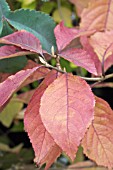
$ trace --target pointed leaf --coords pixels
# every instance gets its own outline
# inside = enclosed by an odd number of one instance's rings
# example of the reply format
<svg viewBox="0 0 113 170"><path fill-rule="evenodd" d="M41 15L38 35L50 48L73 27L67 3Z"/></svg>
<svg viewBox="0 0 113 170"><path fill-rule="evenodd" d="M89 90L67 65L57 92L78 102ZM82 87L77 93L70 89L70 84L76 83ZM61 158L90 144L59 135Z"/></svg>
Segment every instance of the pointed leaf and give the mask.
<svg viewBox="0 0 113 170"><path fill-rule="evenodd" d="M7 17L8 22L14 27L19 30L25 30L35 35L40 41L42 45L42 46L46 51L51 52L51 48L53 45L56 49L56 46L54 34L53 29L54 31L55 24L51 17L48 15L38 11L33 10L29 10L19 9L21 10L17 10L14 12L10 13Z"/></svg>
<svg viewBox="0 0 113 170"><path fill-rule="evenodd" d="M57 45L59 51L63 50L71 41L78 37L85 35L89 35L95 32L93 31L95 30L90 31L78 30L74 28L71 28L65 27L63 22L60 23L60 24L55 27L54 31L56 39Z"/></svg>
<svg viewBox="0 0 113 170"><path fill-rule="evenodd" d="M95 161L98 165L107 166L105 167L112 168L113 166L113 110L112 110L107 102L100 98L96 97L96 103L95 110L94 119L87 132L82 142L82 145L84 149L84 153L91 159Z"/></svg>
<svg viewBox="0 0 113 170"><path fill-rule="evenodd" d="M111 0L96 0L98 1L92 0L90 4L89 2L88 8L85 8L82 13L81 16L82 20L81 21L81 28L87 29L90 30L94 29L102 31L103 30L113 30L113 1Z"/></svg>
<svg viewBox="0 0 113 170"><path fill-rule="evenodd" d="M53 138L57 144L61 147L63 151L65 151L72 160L74 160L80 141L83 137L85 133L93 118L93 114L94 104L95 103L93 94L89 86L85 81L78 77L71 74L64 74L56 79L53 83L51 83L45 91L41 99L41 103L40 112L42 121L47 130Z"/></svg>
<svg viewBox="0 0 113 170"><path fill-rule="evenodd" d="M42 48L39 40L32 34L23 30L21 31L19 31L9 35L2 38L0 38L0 43L6 44L10 44L18 46L22 48L23 49L29 50L29 51L42 54Z"/></svg>
<svg viewBox="0 0 113 170"><path fill-rule="evenodd" d="M25 113L24 122L25 128L27 132L31 142L34 149L36 158L35 157L35 162L40 165L44 164L42 163L47 163L46 167L47 166L49 169L48 165L49 167L61 152L61 149L57 146L53 139L45 128L41 120L40 113L39 115L40 101L42 96L45 90L51 82L52 83L56 78L58 73L56 71L52 71L47 75L45 79L37 89L34 94L29 104ZM51 153L55 146L56 150L56 152ZM52 155L52 161L50 158Z"/></svg>
<svg viewBox="0 0 113 170"><path fill-rule="evenodd" d="M98 75L102 75L102 64L99 59L95 52L94 51L94 50L89 42L89 38L84 36L85 37L81 37L81 44L83 45L85 52L86 50L88 54L89 52L90 57L91 55L93 60L94 61L95 65ZM110 56L105 60L104 65L104 71L106 71L113 63L113 55Z"/></svg>
<svg viewBox="0 0 113 170"><path fill-rule="evenodd" d="M41 67L41 66L39 67L34 67L33 69L23 70L19 72L18 72L14 75L8 77L4 82L0 83L0 94L1 98L0 103L0 112L3 108L3 107L8 100L12 95L22 84L23 83L24 83L26 79L32 75L35 71Z"/></svg>
<svg viewBox="0 0 113 170"><path fill-rule="evenodd" d="M6 1L1 0L0 3L0 34L1 34L3 27L3 20L4 20L6 15L10 12L10 9Z"/></svg>
<svg viewBox="0 0 113 170"><path fill-rule="evenodd" d="M32 54L33 53L26 50L23 50L20 48L19 47L6 45L7 46L4 46L0 47L0 59L10 58L24 55Z"/></svg>
<svg viewBox="0 0 113 170"><path fill-rule="evenodd" d="M102 62L103 56L105 61L109 56L113 55L113 38L112 40L113 35L113 31L107 31L105 32L97 32L93 35L90 37L89 41L91 45L94 49L94 50L98 57L101 62Z"/></svg>
<svg viewBox="0 0 113 170"><path fill-rule="evenodd" d="M70 0L70 2L72 2L75 6L77 10L77 14L80 16L83 10L83 9L87 7L90 0Z"/></svg>
<svg viewBox="0 0 113 170"><path fill-rule="evenodd" d="M94 74L97 75L97 70L96 72L95 64L93 60L91 55L86 51L82 49L79 49L74 48L66 50L65 50L60 53L59 55L63 57L65 59L69 61L74 63L76 65L84 68L89 71L89 72Z"/></svg>

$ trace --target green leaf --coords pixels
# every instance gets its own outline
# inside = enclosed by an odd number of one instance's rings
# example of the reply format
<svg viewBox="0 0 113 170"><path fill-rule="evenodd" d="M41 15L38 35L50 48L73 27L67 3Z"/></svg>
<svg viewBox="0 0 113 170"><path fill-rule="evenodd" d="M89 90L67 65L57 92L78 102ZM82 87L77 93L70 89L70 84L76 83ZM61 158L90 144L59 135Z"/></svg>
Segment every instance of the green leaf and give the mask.
<svg viewBox="0 0 113 170"><path fill-rule="evenodd" d="M17 100L16 102L13 97L12 100L10 102L0 114L0 121L4 126L9 127L10 127L11 124L13 120L17 114L22 108L23 107L23 103Z"/></svg>
<svg viewBox="0 0 113 170"><path fill-rule="evenodd" d="M0 72L7 73L15 73L19 71L25 67L27 63L27 58L24 56L20 56L22 57L17 57L11 58L0 60Z"/></svg>
<svg viewBox="0 0 113 170"><path fill-rule="evenodd" d="M10 9L7 3L5 2L7 1L1 0L0 1L0 34L1 34L3 27L3 20L5 20L6 16L9 14L10 10Z"/></svg>
<svg viewBox="0 0 113 170"><path fill-rule="evenodd" d="M13 31L7 22L7 21L4 20L3 23L3 29L1 33L0 37L3 37L8 35L12 33L13 33Z"/></svg>
<svg viewBox="0 0 113 170"><path fill-rule="evenodd" d="M54 22L50 16L41 12L33 10L27 10L21 9L19 10L14 11L16 12L12 12L8 15L7 19L10 24L15 28L19 30L21 30L23 29L34 34L40 40L42 44L43 49L49 52L51 52L51 48L52 46L56 47L56 43L55 39L54 34L55 23Z"/></svg>

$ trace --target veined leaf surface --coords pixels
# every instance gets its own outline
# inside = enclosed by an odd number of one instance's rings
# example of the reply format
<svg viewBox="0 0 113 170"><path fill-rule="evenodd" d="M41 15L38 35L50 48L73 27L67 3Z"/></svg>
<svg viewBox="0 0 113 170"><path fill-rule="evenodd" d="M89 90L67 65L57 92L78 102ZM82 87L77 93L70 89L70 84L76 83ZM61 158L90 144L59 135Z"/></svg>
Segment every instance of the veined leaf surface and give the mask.
<svg viewBox="0 0 113 170"><path fill-rule="evenodd" d="M64 74L59 77L52 83L51 83L45 91L41 99L41 103L40 112L41 118L44 125L47 130L53 138L56 143L60 146L63 151L65 151L68 156L73 160L74 160L77 150L81 140L83 137L93 118L94 104L95 103L93 94L89 86L85 81L78 77L70 74Z"/></svg>

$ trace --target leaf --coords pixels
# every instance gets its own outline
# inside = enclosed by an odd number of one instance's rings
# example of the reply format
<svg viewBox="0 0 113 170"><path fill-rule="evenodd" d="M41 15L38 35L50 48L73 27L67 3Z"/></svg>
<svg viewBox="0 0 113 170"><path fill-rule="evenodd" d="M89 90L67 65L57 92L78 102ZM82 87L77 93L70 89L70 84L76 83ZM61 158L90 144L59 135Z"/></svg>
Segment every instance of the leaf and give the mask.
<svg viewBox="0 0 113 170"><path fill-rule="evenodd" d="M104 60L106 60L109 56L113 55L113 42L112 37L113 35L113 31L107 31L105 32L97 32L93 35L90 37L89 41L94 50L98 57L101 62L102 62L104 56Z"/></svg>
<svg viewBox="0 0 113 170"><path fill-rule="evenodd" d="M95 65L98 75L102 75L102 64L99 59L95 52L94 51L94 50L89 42L89 38L85 36L83 37L81 37L81 44L83 45L85 52L86 50L89 54L90 55L91 55L93 60L95 64ZM110 56L105 60L104 65L104 71L106 71L113 63L113 55Z"/></svg>
<svg viewBox="0 0 113 170"><path fill-rule="evenodd" d="M5 15L6 16L9 14L10 10L10 9L6 1L2 1L2 0L0 2L0 34L1 34L3 27L3 20L5 19Z"/></svg>
<svg viewBox="0 0 113 170"><path fill-rule="evenodd" d="M95 161L98 165L107 166L105 167L112 168L113 166L113 129L113 110L112 110L107 102L100 98L96 97L96 103L95 110L94 119L87 132L82 142L82 145L84 149L84 153L91 159Z"/></svg>
<svg viewBox="0 0 113 170"><path fill-rule="evenodd" d="M48 169L53 162L59 155L61 153L61 149L57 146L53 139L45 128L43 124L39 113L40 103L41 98L45 90L51 82L52 83L56 78L58 73L56 71L52 71L47 75L45 79L37 89L34 94L29 104L25 113L24 122L25 129L27 132L33 147L35 152L35 157L36 155L35 162L39 165L43 165L41 164L46 163L46 167L47 165ZM53 149L56 148L55 150Z"/></svg>
<svg viewBox="0 0 113 170"><path fill-rule="evenodd" d="M65 59L67 59L69 61L74 63L75 65L80 66L84 68L89 71L89 72L94 74L97 75L97 70L96 72L95 64L93 60L91 55L86 51L82 49L79 49L73 48L71 49L65 50L60 53L59 55Z"/></svg>
<svg viewBox="0 0 113 170"><path fill-rule="evenodd" d="M19 31L9 35L2 38L0 38L0 43L7 44L15 45L21 47L22 49L26 49L26 50L37 53L42 54L42 48L39 40L32 34L23 30Z"/></svg>
<svg viewBox="0 0 113 170"><path fill-rule="evenodd" d="M25 67L27 63L27 58L24 56L20 56L22 57L8 58L0 60L0 72L5 73L15 73L19 71ZM0 47L3 49L5 48Z"/></svg>
<svg viewBox="0 0 113 170"><path fill-rule="evenodd" d="M18 113L22 108L23 107L23 103L18 100L15 101L13 97L10 102L8 104L0 114L0 122L6 127L10 127L10 126L12 123L14 119Z"/></svg>
<svg viewBox="0 0 113 170"><path fill-rule="evenodd" d="M80 16L83 10L83 9L87 7L90 0L78 0L80 1L76 0L70 0L70 2L72 2L75 6L77 10L77 14Z"/></svg>
<svg viewBox="0 0 113 170"><path fill-rule="evenodd" d="M0 111L2 111L5 104L10 98L15 91L23 84L21 83L24 83L26 79L30 77L35 71L41 67L41 66L39 67L34 67L33 69L23 70L18 72L14 75L8 77L4 82L0 83L0 94L1 98L0 103Z"/></svg>
<svg viewBox="0 0 113 170"><path fill-rule="evenodd" d="M22 50L21 48L14 46L5 45L5 46L0 47L0 59L10 58L24 55L32 54L33 53L25 50Z"/></svg>
<svg viewBox="0 0 113 170"><path fill-rule="evenodd" d="M0 36L0 38L10 34L14 32L13 31L9 25L6 21L3 21L3 28L2 32Z"/></svg>
<svg viewBox="0 0 113 170"><path fill-rule="evenodd" d="M38 11L32 10L31 11L29 10L19 9L21 10L17 10L14 12L10 13L7 17L8 22L15 28L19 30L25 30L35 35L40 41L42 45L43 49L49 52L51 52L51 48L53 45L56 49L56 44L54 35L53 31L55 26L55 24L51 17L48 15Z"/></svg>
<svg viewBox="0 0 113 170"><path fill-rule="evenodd" d="M78 147L80 144L80 142L83 137L93 118L93 114L94 104L95 103L93 95L90 88L86 82L82 79L78 77L71 74L64 74L56 79L53 83L51 83L45 91L41 99L40 113L42 121L45 127L59 147L73 160L74 160Z"/></svg>
<svg viewBox="0 0 113 170"><path fill-rule="evenodd" d="M26 104L28 104L32 97L35 91L36 90L32 90L25 92L18 95L17 98L21 101Z"/></svg>
<svg viewBox="0 0 113 170"><path fill-rule="evenodd" d="M113 30L113 19L112 21L113 15L113 10L112 5L113 7L113 1L111 0L97 0L99 1L92 0L91 3L89 3L88 7L85 9L83 11L81 15L82 20L81 21L81 28L87 29L90 30L95 29L100 31L107 30Z"/></svg>
<svg viewBox="0 0 113 170"><path fill-rule="evenodd" d="M64 49L67 45L69 45L71 41L78 37L85 35L87 35L87 36L95 32L95 30L89 31L82 30L78 30L74 28L71 28L65 27L63 22L60 23L60 24L55 27L54 31L56 39L57 45L59 52Z"/></svg>

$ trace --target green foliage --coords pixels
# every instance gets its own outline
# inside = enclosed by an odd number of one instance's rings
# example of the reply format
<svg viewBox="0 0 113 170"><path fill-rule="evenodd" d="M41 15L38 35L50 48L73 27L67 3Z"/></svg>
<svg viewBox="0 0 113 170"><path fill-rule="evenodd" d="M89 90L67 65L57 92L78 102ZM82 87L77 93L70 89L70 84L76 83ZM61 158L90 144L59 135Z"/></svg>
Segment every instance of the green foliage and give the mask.
<svg viewBox="0 0 113 170"><path fill-rule="evenodd" d="M43 47L43 49L47 50L49 53L51 50L52 44L55 48L56 46L55 39L53 31L55 26L55 24L53 20L48 16L50 15L44 14L44 13L32 10L33 11L21 9L11 13L10 14L7 19L8 19L8 22L14 27L19 30L21 30L23 29L29 32L34 34L41 42Z"/></svg>
<svg viewBox="0 0 113 170"><path fill-rule="evenodd" d="M24 68L26 66L27 62L27 58L24 56L20 56L22 57L9 58L1 60L0 61L0 72L7 73L15 73L20 70Z"/></svg>

